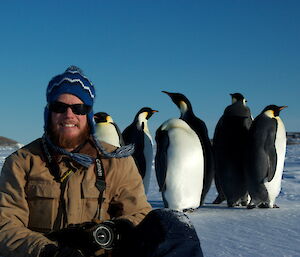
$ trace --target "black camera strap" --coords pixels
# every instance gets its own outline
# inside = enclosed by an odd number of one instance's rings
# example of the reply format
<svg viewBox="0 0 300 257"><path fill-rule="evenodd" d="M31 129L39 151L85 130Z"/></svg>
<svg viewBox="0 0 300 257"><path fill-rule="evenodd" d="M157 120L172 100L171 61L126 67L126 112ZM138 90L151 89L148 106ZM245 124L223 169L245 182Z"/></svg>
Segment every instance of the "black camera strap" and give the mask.
<svg viewBox="0 0 300 257"><path fill-rule="evenodd" d="M101 207L102 203L104 200L103 194L106 187L105 177L105 173L103 167L103 165L100 158L98 156L95 161L96 180L96 181L95 185L99 191L98 205L98 209L96 213L95 217L99 217L99 219L101 219L100 215L101 211Z"/></svg>

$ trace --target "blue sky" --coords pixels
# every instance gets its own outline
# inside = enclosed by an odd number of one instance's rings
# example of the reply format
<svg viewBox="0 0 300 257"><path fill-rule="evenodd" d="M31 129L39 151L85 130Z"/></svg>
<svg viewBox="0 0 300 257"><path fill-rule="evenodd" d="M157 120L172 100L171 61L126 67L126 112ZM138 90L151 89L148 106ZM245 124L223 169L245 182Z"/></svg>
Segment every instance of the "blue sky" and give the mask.
<svg viewBox="0 0 300 257"><path fill-rule="evenodd" d="M300 131L300 14L300 0L213 0L209 1L183 0L151 0L125 1L106 0L24 1L11 0L0 2L0 58L1 82L0 115L1 119L0 136L4 136L25 144L43 135L43 109L46 103L45 94L47 84L53 76L64 71L70 65L78 65L95 85L97 95L94 111L104 111L110 114L122 130L131 123L136 113L141 107L148 106L159 111L148 121L153 137L159 125L167 119L180 116L178 109L162 91L181 92L189 98L193 106L195 114L205 122L212 138L216 123L231 100L229 93L240 92L246 97L253 116L256 117L266 105L273 104L290 106L280 113L288 131Z"/></svg>

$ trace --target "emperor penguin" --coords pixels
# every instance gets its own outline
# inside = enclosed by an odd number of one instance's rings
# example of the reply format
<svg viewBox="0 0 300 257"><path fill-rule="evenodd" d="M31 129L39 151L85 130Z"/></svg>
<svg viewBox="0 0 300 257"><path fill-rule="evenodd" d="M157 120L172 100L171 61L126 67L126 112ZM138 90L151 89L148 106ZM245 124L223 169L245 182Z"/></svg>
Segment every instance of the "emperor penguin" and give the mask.
<svg viewBox="0 0 300 257"><path fill-rule="evenodd" d="M263 109L263 111L254 119L249 132L248 150L246 161L246 170L248 189L251 198L251 202L248 206L249 210L257 206L263 208L273 208L278 207L275 203L275 201L280 192L283 169L286 150L286 132L284 124L279 116L281 110L288 106L283 106L269 105Z"/></svg>
<svg viewBox="0 0 300 257"><path fill-rule="evenodd" d="M232 99L232 104L226 107L223 114L219 120L216 126L213 139L213 147L216 167L215 182L217 190L219 194L214 203L219 203L226 199L228 207L232 207L240 205L246 206L248 203L248 197L246 181L244 156L247 148L248 136L249 130L253 119L249 107L246 106L246 99L242 94L238 93L230 94Z"/></svg>
<svg viewBox="0 0 300 257"><path fill-rule="evenodd" d="M159 111L154 110L149 107L142 107L137 113L133 121L129 126L125 128L122 134L125 144L134 144L135 150L133 154L134 159L140 174L142 177L145 190L146 194L148 192L150 183L151 173L153 162L153 142L151 134L148 127L148 121L152 115Z"/></svg>
<svg viewBox="0 0 300 257"><path fill-rule="evenodd" d="M201 197L201 205L203 205L205 197L209 190L215 173L215 169L212 145L208 135L208 131L205 122L197 117L196 116L193 111L192 105L186 96L180 93L173 93L165 91L161 91L166 94L167 94L176 105L179 109L181 114L180 119L184 120L194 131L197 135L201 143L202 149L202 155L198 158L204 158L204 179Z"/></svg>
<svg viewBox="0 0 300 257"><path fill-rule="evenodd" d="M202 145L195 131L182 119L171 119L166 121L157 129L155 138L157 146L157 149L155 157L155 168L157 181L161 192L165 207L168 208L180 211L189 211L199 207L202 192L204 171L204 163Z"/></svg>
<svg viewBox="0 0 300 257"><path fill-rule="evenodd" d="M124 146L124 141L121 133L119 128L110 115L105 112L98 112L94 114L95 128L95 134L98 140L108 143L117 147Z"/></svg>

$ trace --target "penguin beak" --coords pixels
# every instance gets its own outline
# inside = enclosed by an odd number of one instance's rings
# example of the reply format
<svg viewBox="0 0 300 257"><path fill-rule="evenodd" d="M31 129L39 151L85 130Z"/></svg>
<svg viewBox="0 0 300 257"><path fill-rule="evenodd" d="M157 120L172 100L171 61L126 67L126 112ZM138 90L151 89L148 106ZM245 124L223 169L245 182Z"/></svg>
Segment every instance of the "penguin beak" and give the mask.
<svg viewBox="0 0 300 257"><path fill-rule="evenodd" d="M280 111L288 107L289 106L280 106L279 109Z"/></svg>
<svg viewBox="0 0 300 257"><path fill-rule="evenodd" d="M170 96L171 96L171 93L166 91L160 91L162 92Z"/></svg>
<svg viewBox="0 0 300 257"><path fill-rule="evenodd" d="M156 110L150 110L152 111L148 112L147 113L146 119L149 120L149 119L155 112L159 112Z"/></svg>

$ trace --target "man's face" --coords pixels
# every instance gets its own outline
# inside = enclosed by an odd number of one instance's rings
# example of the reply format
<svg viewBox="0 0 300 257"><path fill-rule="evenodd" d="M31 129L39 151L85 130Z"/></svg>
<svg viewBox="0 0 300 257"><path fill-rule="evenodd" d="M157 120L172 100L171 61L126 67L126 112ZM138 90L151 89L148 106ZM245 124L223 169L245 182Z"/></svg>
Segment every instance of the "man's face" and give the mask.
<svg viewBox="0 0 300 257"><path fill-rule="evenodd" d="M89 129L87 119L87 115L75 115L70 107L63 113L51 112L51 134L55 143L61 147L65 148L70 151L78 146L85 141L89 133ZM83 104L83 102L77 97L71 94L63 94L58 97L57 101L60 102L71 105L74 104Z"/></svg>

